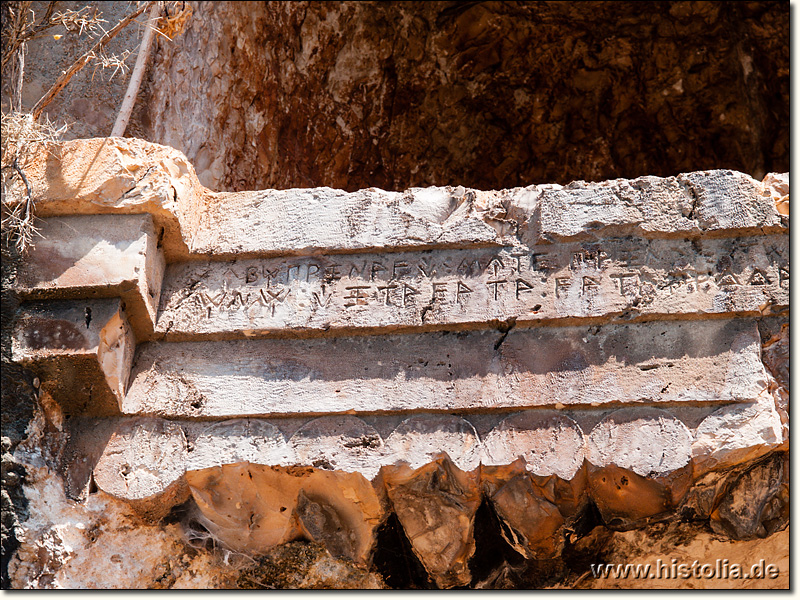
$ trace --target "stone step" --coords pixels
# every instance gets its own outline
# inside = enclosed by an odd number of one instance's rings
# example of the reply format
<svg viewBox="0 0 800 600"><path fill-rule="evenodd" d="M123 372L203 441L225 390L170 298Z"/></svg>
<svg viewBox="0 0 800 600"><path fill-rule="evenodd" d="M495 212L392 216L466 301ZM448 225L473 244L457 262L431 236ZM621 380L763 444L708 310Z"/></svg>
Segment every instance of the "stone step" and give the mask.
<svg viewBox="0 0 800 600"><path fill-rule="evenodd" d="M743 319L692 321L657 321L624 325L518 328L507 331L474 331L302 339L272 339L210 342L155 342L139 345L130 386L121 406L123 413L195 418L342 413L361 414L392 412L518 409L537 406L610 405L621 403L651 404L753 401L766 386L766 374L760 359L760 336L755 322Z"/></svg>
<svg viewBox="0 0 800 600"><path fill-rule="evenodd" d="M628 321L640 318L725 315L759 315L788 309L789 297L788 237L783 234L718 239L676 240L611 237L600 242L563 243L522 247L458 250L437 250L375 254L326 254L310 257L240 260L232 262L190 262L171 264L167 268L157 324L157 336L170 340L215 339L292 335L344 335L351 331L414 330L463 326L482 328L500 320L534 324L583 319Z"/></svg>
<svg viewBox="0 0 800 600"><path fill-rule="evenodd" d="M127 389L135 350L135 339L121 300L113 299L33 302L22 305L15 326L12 339L12 359L33 369L41 380L41 390L53 397L67 414L110 415L120 413L120 403Z"/></svg>
<svg viewBox="0 0 800 600"><path fill-rule="evenodd" d="M161 292L165 262L150 214L133 215L79 215L56 217L36 220L40 235L18 272L17 281L20 296L25 299L70 299L119 298L123 301L130 325L139 340L149 339L153 331Z"/></svg>
<svg viewBox="0 0 800 600"><path fill-rule="evenodd" d="M416 248L534 245L543 242L602 238L611 235L679 238L706 235L738 235L788 232L788 217L778 211L774 197L775 178L768 175L761 183L742 173L726 170L701 171L668 178L650 177L593 183L575 182L566 186L549 184L495 191L472 190L459 186L389 192L372 188L351 193L325 188L214 193L200 185L193 168L184 155L171 148L132 139L112 138L62 142L26 167L39 217L107 213L150 213L163 236L162 243L169 263L201 256L232 257L294 255L311 255L321 252L351 252Z"/></svg>

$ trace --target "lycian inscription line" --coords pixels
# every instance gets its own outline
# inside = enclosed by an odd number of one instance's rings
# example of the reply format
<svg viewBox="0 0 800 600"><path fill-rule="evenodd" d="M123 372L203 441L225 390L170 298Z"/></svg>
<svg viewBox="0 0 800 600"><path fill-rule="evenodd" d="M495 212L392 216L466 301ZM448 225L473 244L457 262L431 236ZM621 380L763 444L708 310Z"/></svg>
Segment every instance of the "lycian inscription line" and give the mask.
<svg viewBox="0 0 800 600"><path fill-rule="evenodd" d="M502 319L593 317L632 309L647 313L719 313L763 310L764 306L788 304L789 272L787 236L756 236L745 238L692 241L612 238L599 243L538 246L527 250L518 248L408 252L389 256L376 254L303 258L257 259L226 263L185 263L168 266L158 322L159 330L171 333L211 333L264 331L289 328L371 327L478 322Z"/></svg>

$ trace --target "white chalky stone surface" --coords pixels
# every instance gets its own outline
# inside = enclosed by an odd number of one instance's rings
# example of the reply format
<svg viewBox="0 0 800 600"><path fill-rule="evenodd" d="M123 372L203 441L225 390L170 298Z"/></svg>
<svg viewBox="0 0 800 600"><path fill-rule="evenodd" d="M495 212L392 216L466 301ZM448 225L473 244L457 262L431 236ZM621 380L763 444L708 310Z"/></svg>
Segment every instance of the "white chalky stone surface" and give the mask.
<svg viewBox="0 0 800 600"><path fill-rule="evenodd" d="M378 473L385 454L384 442L376 430L360 419L349 415L321 417L313 420L301 427L289 440L289 444L294 450L298 464L330 470L339 470L347 472L358 472L368 479L372 479Z"/></svg>
<svg viewBox="0 0 800 600"><path fill-rule="evenodd" d="M223 465L246 462L263 465L286 465L294 462L294 454L280 430L274 425L265 421L256 419L237 419L216 423L207 427L195 441L187 462L187 470L196 470Z"/></svg>
<svg viewBox="0 0 800 600"><path fill-rule="evenodd" d="M722 407L704 419L695 430L692 452L697 463L710 467L721 466L732 460L736 462L742 452L748 448L759 449L764 453L783 442L782 425L772 395L764 392L757 402Z"/></svg>
<svg viewBox="0 0 800 600"><path fill-rule="evenodd" d="M481 446L479 438L472 424L461 418L449 415L421 415L407 419L400 424L387 439L386 444L393 462L406 461L412 469L416 469L434 460L439 453L446 452L455 465L463 471L471 471L479 466L481 459Z"/></svg>
<svg viewBox="0 0 800 600"><path fill-rule="evenodd" d="M664 476L687 465L691 458L692 435L682 422L666 411L650 408L627 408L613 412L598 423L588 435L588 460L598 468L612 465L631 470L641 476Z"/></svg>
<svg viewBox="0 0 800 600"><path fill-rule="evenodd" d="M484 441L487 456L484 465L508 465L521 456L525 461L528 471L541 476L556 475L566 480L571 480L583 463L586 452L586 442L582 429L574 420L555 411L528 411L506 418L487 434Z"/></svg>
<svg viewBox="0 0 800 600"><path fill-rule="evenodd" d="M110 495L128 500L139 500L158 495L183 476L186 469L187 448L184 433L179 425L165 420L144 417L136 419L123 421L112 435L94 471L94 479L98 487Z"/></svg>

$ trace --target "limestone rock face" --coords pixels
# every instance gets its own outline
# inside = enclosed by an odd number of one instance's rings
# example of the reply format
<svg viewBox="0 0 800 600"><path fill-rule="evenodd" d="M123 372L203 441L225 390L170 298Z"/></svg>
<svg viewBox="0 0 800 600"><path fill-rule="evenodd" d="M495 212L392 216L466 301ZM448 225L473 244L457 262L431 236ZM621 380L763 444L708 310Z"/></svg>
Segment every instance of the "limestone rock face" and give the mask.
<svg viewBox="0 0 800 600"><path fill-rule="evenodd" d="M628 178L728 167L762 178L767 172L788 170L788 6L778 2L644 4L633 2L579 3L390 3L372 2L239 4L234 2L198 3L183 35L160 42L153 67L147 118L151 140L178 148L190 158L205 185L218 190L328 186L352 191L372 187L399 190L414 186L461 185L483 189L500 189L539 182Z"/></svg>
<svg viewBox="0 0 800 600"><path fill-rule="evenodd" d="M2 240L2 586L17 588L705 588L788 588L789 448L789 7L780 2L346 2L186 2L159 6L159 33L126 137L107 138L128 78L91 67L82 70L45 110L44 118L70 126L62 142L32 149L23 170L41 235L24 258ZM85 48L87 32L60 26L35 37L3 68L2 106L28 109ZM129 10L128 3L6 2L2 4L4 53L14 9L35 15L99 8L109 27ZM111 42L107 53L134 51L145 28L131 25ZM631 577L628 567L652 569Z"/></svg>
<svg viewBox="0 0 800 600"><path fill-rule="evenodd" d="M328 189L216 193L205 189L177 151L135 140L70 141L36 158L29 167L43 224L44 243L18 275L21 304L10 336L12 356L35 373L41 408L28 440L17 445L13 458L34 471L35 515L21 525L22 543L10 570L16 588L96 584L90 556L119 565L140 559L142 584L333 587L540 587L573 582L635 532L654 527L703 527L703 535L745 542L782 534L789 522L788 405L789 222L774 193L776 175L760 181L725 169L591 184L549 185L493 192L451 187L392 192L370 189L349 193ZM136 527L154 545L107 556L92 546L98 535L118 536L120 527ZM123 176L131 163L145 173L125 192L104 180ZM94 523L95 531L58 524L65 514ZM98 517L101 505L134 525ZM189 576L201 555L203 578ZM153 566L166 551L172 558L162 569Z"/></svg>

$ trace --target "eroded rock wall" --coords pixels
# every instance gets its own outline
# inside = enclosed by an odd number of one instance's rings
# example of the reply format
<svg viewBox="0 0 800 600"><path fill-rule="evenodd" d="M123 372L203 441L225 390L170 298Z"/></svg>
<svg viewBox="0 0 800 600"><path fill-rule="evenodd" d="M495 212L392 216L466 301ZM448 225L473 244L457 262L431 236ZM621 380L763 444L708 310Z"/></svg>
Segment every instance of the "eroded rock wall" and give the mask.
<svg viewBox="0 0 800 600"><path fill-rule="evenodd" d="M459 185L481 189L499 189L536 183L660 175L728 167L762 178L767 172L788 170L788 4L776 2L605 2L601 3L451 2L276 2L254 3L199 2L184 34L171 42L162 40L152 69L149 105L150 140L173 146L188 155L204 185L220 190L329 186L350 191L371 187L400 191L412 186Z"/></svg>

